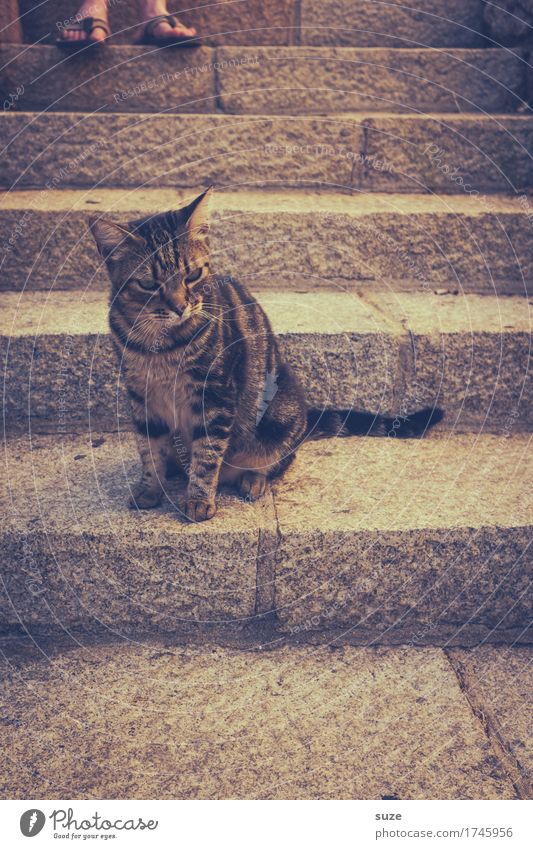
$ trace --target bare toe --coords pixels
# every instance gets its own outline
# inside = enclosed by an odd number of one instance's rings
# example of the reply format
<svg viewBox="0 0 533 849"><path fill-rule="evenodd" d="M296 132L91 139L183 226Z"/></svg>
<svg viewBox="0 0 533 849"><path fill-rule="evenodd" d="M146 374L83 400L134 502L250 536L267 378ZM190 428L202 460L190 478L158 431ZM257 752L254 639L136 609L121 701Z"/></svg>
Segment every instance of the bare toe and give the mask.
<svg viewBox="0 0 533 849"><path fill-rule="evenodd" d="M195 28L189 28L179 22L174 28L167 22L163 21L154 27L154 34L157 38L164 39L170 39L182 37L194 37L197 32Z"/></svg>
<svg viewBox="0 0 533 849"><path fill-rule="evenodd" d="M93 41L100 42L105 40L107 36L106 31L100 27L96 27L91 33L89 41Z"/></svg>

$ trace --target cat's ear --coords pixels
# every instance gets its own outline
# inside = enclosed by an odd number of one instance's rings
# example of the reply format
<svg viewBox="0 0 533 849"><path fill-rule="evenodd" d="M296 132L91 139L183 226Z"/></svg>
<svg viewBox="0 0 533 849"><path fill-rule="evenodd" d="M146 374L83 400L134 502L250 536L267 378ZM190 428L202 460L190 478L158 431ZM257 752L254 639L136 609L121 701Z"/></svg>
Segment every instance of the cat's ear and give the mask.
<svg viewBox="0 0 533 849"><path fill-rule="evenodd" d="M213 186L211 186L200 195L186 208L187 220L186 226L188 233L197 238L207 234L209 227L210 207L213 190Z"/></svg>
<svg viewBox="0 0 533 849"><path fill-rule="evenodd" d="M90 229L95 240L99 251L101 255L104 259L120 259L133 250L140 248L143 244L143 239L130 231L125 227L114 222L108 219L97 216L93 216L89 223Z"/></svg>

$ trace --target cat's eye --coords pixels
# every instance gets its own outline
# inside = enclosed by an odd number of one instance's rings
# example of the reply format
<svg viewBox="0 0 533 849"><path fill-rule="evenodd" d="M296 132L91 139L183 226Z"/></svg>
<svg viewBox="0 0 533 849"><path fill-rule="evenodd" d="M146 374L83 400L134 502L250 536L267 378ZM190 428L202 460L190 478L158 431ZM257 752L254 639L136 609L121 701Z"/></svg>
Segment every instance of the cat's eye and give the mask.
<svg viewBox="0 0 533 849"><path fill-rule="evenodd" d="M203 269L199 268L189 274L185 277L185 281L188 285L199 281L203 273Z"/></svg>
<svg viewBox="0 0 533 849"><path fill-rule="evenodd" d="M142 289L146 291L153 291L159 287L159 282L147 278L143 279L135 278L130 278L129 283L133 283L137 285Z"/></svg>

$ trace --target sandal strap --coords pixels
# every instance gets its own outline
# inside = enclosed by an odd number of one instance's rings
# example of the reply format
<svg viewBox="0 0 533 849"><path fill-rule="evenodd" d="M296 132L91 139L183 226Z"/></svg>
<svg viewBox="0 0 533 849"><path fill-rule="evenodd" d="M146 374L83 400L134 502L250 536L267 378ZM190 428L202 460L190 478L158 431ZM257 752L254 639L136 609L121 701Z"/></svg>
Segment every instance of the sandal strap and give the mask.
<svg viewBox="0 0 533 849"><path fill-rule="evenodd" d="M69 31L80 31L90 35L93 30L97 28L100 28L104 30L107 36L111 35L108 22L105 19L95 18L89 16L78 21L74 21L60 28L62 32Z"/></svg>
<svg viewBox="0 0 533 849"><path fill-rule="evenodd" d="M160 15L153 18L147 23L145 27L144 34L146 37L153 38L154 36L154 30L157 25L162 22L167 22L171 27L175 27L181 23L173 14L163 14L165 15Z"/></svg>

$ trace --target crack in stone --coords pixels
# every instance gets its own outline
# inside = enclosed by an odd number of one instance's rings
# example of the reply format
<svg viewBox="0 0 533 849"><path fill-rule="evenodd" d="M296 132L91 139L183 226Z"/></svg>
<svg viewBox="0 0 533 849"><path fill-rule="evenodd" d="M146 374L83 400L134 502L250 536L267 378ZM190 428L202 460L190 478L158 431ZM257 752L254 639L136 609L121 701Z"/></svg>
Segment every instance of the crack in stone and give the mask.
<svg viewBox="0 0 533 849"><path fill-rule="evenodd" d="M474 684L470 680L468 671L460 659L456 656L454 651L445 648L444 652L457 679L460 688L475 718L479 722L495 756L507 775L519 799L531 799L533 790L524 775L524 771L520 763L497 728L497 724L491 714L476 693Z"/></svg>
<svg viewBox="0 0 533 849"><path fill-rule="evenodd" d="M275 597L276 565L278 561L278 554L281 543L281 531L274 493L269 486L272 508L274 513L275 529L267 528L259 530L256 563L256 587L255 616L260 617L271 614L275 611Z"/></svg>

